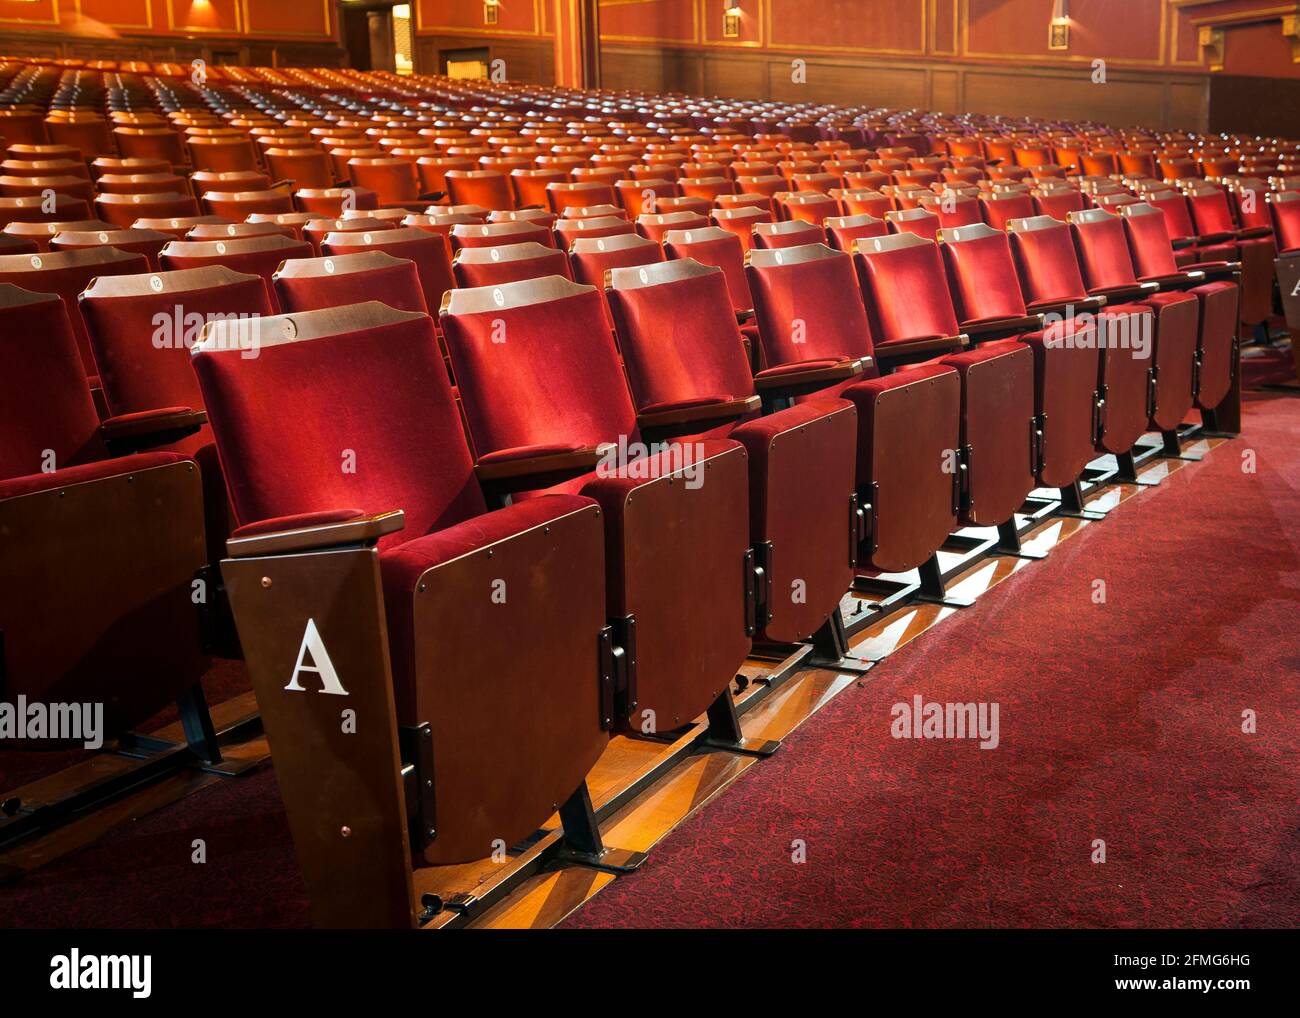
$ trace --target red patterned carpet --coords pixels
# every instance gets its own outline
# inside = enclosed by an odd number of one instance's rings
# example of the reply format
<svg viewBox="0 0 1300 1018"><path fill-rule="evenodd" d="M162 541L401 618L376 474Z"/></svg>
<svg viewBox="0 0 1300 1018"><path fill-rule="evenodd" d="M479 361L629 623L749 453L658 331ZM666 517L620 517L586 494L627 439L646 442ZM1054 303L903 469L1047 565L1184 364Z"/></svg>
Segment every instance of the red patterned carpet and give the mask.
<svg viewBox="0 0 1300 1018"><path fill-rule="evenodd" d="M565 924L570 927L1021 927L1299 926L1300 910L1300 399L1248 395L1247 438L1221 447L1203 463L1180 471L1053 552L1048 563L1021 571L966 610L900 651L793 735L777 755L755 768L654 849L643 870L610 886ZM919 694L927 701L998 702L1001 744L991 751L959 741L904 741L890 738L891 706ZM1243 449L1256 450L1258 473L1242 473ZM1258 733L1242 734L1242 711L1256 711ZM1106 603L1092 603L1095 579L1106 581ZM1092 863L1095 839L1106 842L1106 863ZM806 863L791 862L796 840L806 844Z"/></svg>
<svg viewBox="0 0 1300 1018"><path fill-rule="evenodd" d="M1120 507L1106 523L1091 527L894 656L797 731L777 755L757 766L655 848L642 872L615 882L567 922L568 927L783 926L1298 926L1300 913L1300 399L1259 394L1247 397L1246 434ZM299 926L307 924L306 897L271 773L206 788L0 891L0 927ZM918 693L928 701L997 701L1001 746L984 752L971 742L899 741L890 738L890 706ZM1242 734L1241 713L1256 711L1258 733ZM1258 472L1242 473L1244 449L1256 450ZM1106 580L1106 604L1092 603L1093 580ZM1091 863L1095 838L1106 842L1106 863ZM204 840L207 862L192 862L194 839ZM806 844L806 863L791 862L794 841Z"/></svg>

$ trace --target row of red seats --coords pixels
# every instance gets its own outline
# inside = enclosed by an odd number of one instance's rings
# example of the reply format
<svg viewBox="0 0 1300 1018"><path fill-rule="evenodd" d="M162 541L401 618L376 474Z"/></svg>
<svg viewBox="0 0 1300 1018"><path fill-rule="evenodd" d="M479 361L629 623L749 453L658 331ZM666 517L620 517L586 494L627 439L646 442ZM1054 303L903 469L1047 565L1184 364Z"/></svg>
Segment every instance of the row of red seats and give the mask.
<svg viewBox="0 0 1300 1018"><path fill-rule="evenodd" d="M1108 201L1111 181L948 181L809 188L794 159L778 189L749 191L724 169L706 193L682 194L684 176L546 181L546 208L516 208L496 171L446 171L448 202L490 184L489 204L386 203L353 187L331 187L331 219L291 204L115 223L91 221L85 198L12 197L4 235L24 252L0 256L0 529L21 547L0 576L7 691L37 700L110 700L109 729L119 731L194 690L205 667L193 580L224 577L318 916L375 916L404 843L393 823L408 811L412 851L429 864L473 860L533 834L558 806L569 840L593 848L584 781L612 733L666 734L706 713L718 739L740 736L728 684L755 641L838 646L839 602L858 572L938 572L937 551L959 526L998 527L1002 550L1017 550L1016 515L1034 488L1055 486L1077 511L1080 474L1101 453L1128 463L1140 436L1155 429L1172 449L1193 407L1212 425L1233 384L1239 315L1242 227L1175 249L1166 208L1143 201ZM1282 193L1270 203L1282 238L1296 204ZM403 763L430 782L432 799L407 786ZM339 703L359 712L355 730L338 725ZM94 573L73 592L57 577ZM725 154L697 148L698 166Z"/></svg>

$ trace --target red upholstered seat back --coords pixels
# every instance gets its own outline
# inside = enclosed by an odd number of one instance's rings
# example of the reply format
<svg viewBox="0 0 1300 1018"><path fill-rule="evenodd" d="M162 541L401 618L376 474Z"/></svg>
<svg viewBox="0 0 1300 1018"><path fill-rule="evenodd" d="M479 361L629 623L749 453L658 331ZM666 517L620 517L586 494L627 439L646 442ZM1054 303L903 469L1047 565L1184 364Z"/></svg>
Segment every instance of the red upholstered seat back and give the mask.
<svg viewBox="0 0 1300 1018"><path fill-rule="evenodd" d="M238 273L224 266L214 265L196 269L98 278L81 296L80 305L92 344L108 406L114 415L168 407L202 408L201 395L190 364L190 351L207 322L221 316L270 316L272 310L261 279L255 275Z"/></svg>
<svg viewBox="0 0 1300 1018"><path fill-rule="evenodd" d="M486 507L473 470L431 319L426 315L401 312L373 303L261 319L256 357L246 356L247 339L228 323L209 327L206 340L195 349L193 361L218 447L235 516L240 525L287 515L345 509L374 513L400 509L406 513L405 529L381 539L380 548L397 545L480 514ZM358 365L364 365L366 384L358 384Z"/></svg>
<svg viewBox="0 0 1300 1018"><path fill-rule="evenodd" d="M722 270L688 259L681 259L656 265L616 269L610 273L609 302L635 403L639 409L701 399L749 397L755 390Z"/></svg>
<svg viewBox="0 0 1300 1018"><path fill-rule="evenodd" d="M1085 299L1087 295L1070 227L1065 223L1048 216L1040 216L1021 220L1013 220L1009 225L1010 246L1017 266L1022 293L1028 305Z"/></svg>
<svg viewBox="0 0 1300 1018"><path fill-rule="evenodd" d="M772 249L793 247L825 242L825 232L820 225L798 220L792 220L778 223L759 223L754 226L752 238L754 248L763 249Z"/></svg>
<svg viewBox="0 0 1300 1018"><path fill-rule="evenodd" d="M1199 235L1236 231L1237 227L1233 219L1226 192L1216 187L1206 187L1186 195L1196 232Z"/></svg>
<svg viewBox="0 0 1300 1018"><path fill-rule="evenodd" d="M1148 192L1144 200L1149 204L1160 209L1165 216L1167 229L1171 239L1175 241L1196 236L1197 232L1192 220L1187 200L1181 193L1171 190L1167 191Z"/></svg>
<svg viewBox="0 0 1300 1018"><path fill-rule="evenodd" d="M280 308L285 312L297 312L342 306L374 300L402 311L428 313L415 264L378 251L366 251L359 254L331 256L315 259L288 260L272 278Z"/></svg>
<svg viewBox="0 0 1300 1018"><path fill-rule="evenodd" d="M457 286L469 288L499 285L557 275L571 279L571 268L567 255L559 249L533 243L524 243L490 248L466 248L458 252L453 265Z"/></svg>
<svg viewBox="0 0 1300 1018"><path fill-rule="evenodd" d="M123 194L101 193L95 199L96 215L120 228L128 228L140 218L177 218L195 216L200 212L197 200L190 195L173 192L148 194Z"/></svg>
<svg viewBox="0 0 1300 1018"><path fill-rule="evenodd" d="M951 228L983 222L980 202L974 198L962 195L930 195L922 197L919 201L920 207L937 216L939 228Z"/></svg>
<svg viewBox="0 0 1300 1018"><path fill-rule="evenodd" d="M741 243L742 249L746 253L754 246L752 232L755 225L762 223L770 223L774 221L770 206L765 208L750 206L735 208L719 208L712 211L711 218L714 225L736 236Z"/></svg>
<svg viewBox="0 0 1300 1018"><path fill-rule="evenodd" d="M25 476L102 459L105 451L98 431L99 422L63 301L53 294L36 294L7 283L0 283L0 479Z"/></svg>
<svg viewBox="0 0 1300 1018"><path fill-rule="evenodd" d="M590 219L561 219L554 224L553 229L558 247L566 249L577 239L591 237L600 237L632 234L636 232L636 228L631 222L620 216L608 215Z"/></svg>
<svg viewBox="0 0 1300 1018"><path fill-rule="evenodd" d="M173 239L171 234L158 231L131 229L117 229L109 231L62 231L51 238L50 251L73 250L101 247L112 247L120 251L144 255L152 268L156 268L158 254L165 245Z"/></svg>
<svg viewBox="0 0 1300 1018"><path fill-rule="evenodd" d="M414 162L403 158L355 156L347 159L347 170L354 185L374 191L382 205L416 200L420 192L419 180Z"/></svg>
<svg viewBox="0 0 1300 1018"><path fill-rule="evenodd" d="M573 279L579 283L603 288L605 272L611 269L645 265L663 261L664 253L659 244L635 234L605 237L584 238L574 241L569 254Z"/></svg>
<svg viewBox="0 0 1300 1018"><path fill-rule="evenodd" d="M850 255L822 245L810 245L792 249L751 252L747 272L763 351L768 366L815 360L868 356L873 354L872 335Z"/></svg>
<svg viewBox="0 0 1300 1018"><path fill-rule="evenodd" d="M829 245L838 250L851 252L854 241L859 238L884 236L888 235L888 224L882 219L866 213L827 218L822 225L826 231Z"/></svg>
<svg viewBox="0 0 1300 1018"><path fill-rule="evenodd" d="M453 251L468 247L482 247L501 246L528 242L554 246L550 228L544 224L523 221L511 222L481 223L458 223L451 226L448 233Z"/></svg>
<svg viewBox="0 0 1300 1018"><path fill-rule="evenodd" d="M455 204L477 204L489 209L507 210L515 207L514 195L508 178L504 173L488 170L449 169L445 172L444 178L451 202Z"/></svg>
<svg viewBox="0 0 1300 1018"><path fill-rule="evenodd" d="M415 227L399 227L394 229L350 231L327 234L321 242L320 253L324 255L353 254L362 251L380 251L397 258L414 261L419 276L426 306L431 309L439 307L444 294L454 286L447 244L444 239Z"/></svg>
<svg viewBox="0 0 1300 1018"><path fill-rule="evenodd" d="M1270 196L1269 201L1279 253L1300 249L1300 192L1284 192Z"/></svg>
<svg viewBox="0 0 1300 1018"><path fill-rule="evenodd" d="M63 299L71 327L83 360L85 375L98 374L77 299L81 291L97 276L120 275L146 272L150 268L144 255L122 252L110 247L98 247L87 249L45 253L38 255L16 255L0 256L0 283L11 283L33 292L54 293Z"/></svg>
<svg viewBox="0 0 1300 1018"><path fill-rule="evenodd" d="M262 277L272 308L278 310L273 290L271 277L281 262L293 258L310 257L313 253L310 243L276 235L222 241L174 241L162 249L159 259L161 267L166 271L197 268L209 265L224 265L238 272L255 274Z"/></svg>
<svg viewBox="0 0 1300 1018"><path fill-rule="evenodd" d="M1033 197L1027 193L994 193L983 196L979 201L985 222L996 230L1003 231L1010 220L1029 217L1035 214Z"/></svg>
<svg viewBox="0 0 1300 1018"><path fill-rule="evenodd" d="M1081 211L1086 207L1083 193L1072 188L1061 188L1048 191L1038 191L1033 194L1033 202L1036 215L1047 216L1063 221L1070 212Z"/></svg>
<svg viewBox="0 0 1300 1018"><path fill-rule="evenodd" d="M874 341L879 344L909 339L957 335L958 326L937 244L911 234L900 234L889 237L865 239L856 243L854 259L865 300Z"/></svg>
<svg viewBox="0 0 1300 1018"><path fill-rule="evenodd" d="M636 435L636 416L598 290L555 276L451 292L440 317L475 451L480 455L521 447L559 444L594 445Z"/></svg>
<svg viewBox="0 0 1300 1018"><path fill-rule="evenodd" d="M938 215L923 208L887 212L885 217L892 232L896 234L912 234L930 241L935 240L941 221Z"/></svg>
<svg viewBox="0 0 1300 1018"><path fill-rule="evenodd" d="M1026 310L1006 233L985 224L941 231L941 249L950 290L959 321L963 323L985 320L1025 316Z"/></svg>
<svg viewBox="0 0 1300 1018"><path fill-rule="evenodd" d="M717 227L708 226L698 229L668 231L664 236L663 243L667 258L691 258L705 265L714 266L722 270L733 309L737 311L748 311L754 307L744 267L744 252L740 239L734 234Z"/></svg>
<svg viewBox="0 0 1300 1018"><path fill-rule="evenodd" d="M1085 282L1090 290L1134 285L1136 278L1122 221L1118 216L1101 209L1092 209L1070 215L1070 222Z"/></svg>
<svg viewBox="0 0 1300 1018"><path fill-rule="evenodd" d="M1179 271L1163 215L1159 210L1145 203L1124 206L1122 219L1132 259L1139 277L1149 277L1171 275Z"/></svg>

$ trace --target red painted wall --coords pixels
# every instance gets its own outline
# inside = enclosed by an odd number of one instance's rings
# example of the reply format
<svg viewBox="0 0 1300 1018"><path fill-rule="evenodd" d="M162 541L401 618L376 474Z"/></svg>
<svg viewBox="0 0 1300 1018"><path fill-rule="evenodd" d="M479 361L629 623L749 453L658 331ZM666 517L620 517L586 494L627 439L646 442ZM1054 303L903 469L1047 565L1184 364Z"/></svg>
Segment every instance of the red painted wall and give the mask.
<svg viewBox="0 0 1300 1018"><path fill-rule="evenodd" d="M334 0L61 0L33 0L0 0L0 31L26 30L55 31L104 39L122 36L155 35L210 35L327 40L334 36Z"/></svg>

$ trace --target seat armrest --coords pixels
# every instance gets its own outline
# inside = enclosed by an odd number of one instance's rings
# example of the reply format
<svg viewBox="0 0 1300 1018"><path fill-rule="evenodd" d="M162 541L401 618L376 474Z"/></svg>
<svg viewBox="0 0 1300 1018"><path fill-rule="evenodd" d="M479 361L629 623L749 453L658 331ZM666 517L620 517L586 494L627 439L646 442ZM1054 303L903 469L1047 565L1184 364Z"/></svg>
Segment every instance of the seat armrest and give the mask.
<svg viewBox="0 0 1300 1018"><path fill-rule="evenodd" d="M975 342L1006 337L1030 331L1035 331L1044 327L1042 314L1037 313L1021 317L984 322L963 323L963 332Z"/></svg>
<svg viewBox="0 0 1300 1018"><path fill-rule="evenodd" d="M100 435L113 455L124 455L172 443L196 433L207 421L206 411L182 407L173 407L109 417L100 424Z"/></svg>
<svg viewBox="0 0 1300 1018"><path fill-rule="evenodd" d="M1271 227L1265 226L1249 227L1239 229L1236 233L1237 237L1242 240L1272 238L1273 236L1273 231Z"/></svg>
<svg viewBox="0 0 1300 1018"><path fill-rule="evenodd" d="M751 308L750 310L739 310L735 311L735 314L738 325L744 325L754 319L754 312Z"/></svg>
<svg viewBox="0 0 1300 1018"><path fill-rule="evenodd" d="M1100 288L1090 291L1091 294L1104 296L1112 303L1121 303L1129 300L1142 298L1159 292L1160 286L1154 282L1146 282L1131 286L1124 286L1105 288Z"/></svg>
<svg viewBox="0 0 1300 1018"><path fill-rule="evenodd" d="M879 343L875 346L875 360L883 366L891 367L923 359L929 356L958 352L970 345L970 337L963 333L954 336L940 337L927 337L910 340L895 341L883 344Z"/></svg>
<svg viewBox="0 0 1300 1018"><path fill-rule="evenodd" d="M547 487L571 479L596 468L606 446L593 446L569 450L541 452L535 455L525 455L475 464L475 473L481 484L499 495Z"/></svg>
<svg viewBox="0 0 1300 1018"><path fill-rule="evenodd" d="M1238 235L1234 232L1224 231L1198 235L1195 239L1196 246L1201 246L1226 243L1236 240Z"/></svg>
<svg viewBox="0 0 1300 1018"><path fill-rule="evenodd" d="M770 399L785 399L817 391L839 382L858 377L874 363L873 357L866 356L846 360L830 366L819 366L785 371L766 377L755 378L755 387L761 396Z"/></svg>
<svg viewBox="0 0 1300 1018"><path fill-rule="evenodd" d="M760 409L761 401L759 396L748 396L723 401L702 403L679 407L674 407L637 414L638 425L643 431L684 424L713 424L727 419L736 418Z"/></svg>
<svg viewBox="0 0 1300 1018"><path fill-rule="evenodd" d="M1171 240L1171 244L1175 251L1180 250L1195 246L1198 242L1197 238L1184 237Z"/></svg>
<svg viewBox="0 0 1300 1018"><path fill-rule="evenodd" d="M1199 269L1188 268L1183 271L1171 274L1146 278L1144 282L1157 284L1162 291L1177 290L1201 284L1205 281L1205 272Z"/></svg>
<svg viewBox="0 0 1300 1018"><path fill-rule="evenodd" d="M1225 261L1223 262L1214 262L1196 263L1185 267L1185 271L1196 271L1202 273L1204 277L1203 281L1209 281L1227 279L1238 277L1241 273L1241 263L1237 261Z"/></svg>
<svg viewBox="0 0 1300 1018"><path fill-rule="evenodd" d="M1044 305L1037 305L1033 308L1034 312L1044 317L1051 315L1064 317L1067 311L1075 315L1083 313L1094 313L1104 307L1108 302L1106 297L1101 295L1091 295L1079 300L1065 301Z"/></svg>
<svg viewBox="0 0 1300 1018"><path fill-rule="evenodd" d="M284 519L284 528L232 538L227 541L227 554L233 558L241 558L261 555L297 553L353 544L373 544L386 535L404 528L404 513L401 509L339 521L295 526L291 517ZM304 514L302 518L307 521L316 518L318 514Z"/></svg>

